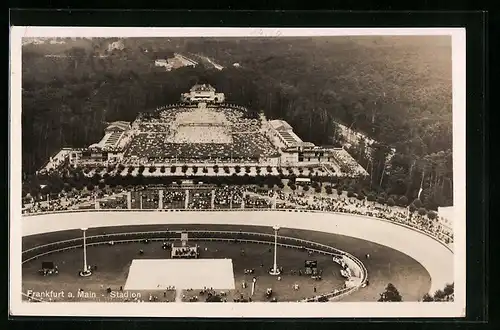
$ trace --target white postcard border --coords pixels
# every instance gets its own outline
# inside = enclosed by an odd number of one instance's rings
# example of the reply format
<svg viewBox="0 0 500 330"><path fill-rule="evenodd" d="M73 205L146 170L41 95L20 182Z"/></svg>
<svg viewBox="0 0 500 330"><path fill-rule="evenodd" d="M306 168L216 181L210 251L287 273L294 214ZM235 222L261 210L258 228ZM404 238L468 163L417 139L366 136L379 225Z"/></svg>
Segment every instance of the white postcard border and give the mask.
<svg viewBox="0 0 500 330"><path fill-rule="evenodd" d="M465 95L465 29L461 28L284 28L135 28L95 27L11 27L10 85L11 91L9 124L10 128L10 256L10 281L9 290L11 315L22 316L96 316L151 317L215 317L219 318L236 317L287 317L298 318L321 317L459 317L465 315L466 251L465 180L466 176L465 161L465 126L466 122ZM330 303L228 303L218 304L196 303L179 304L175 303L163 304L146 302L137 304L115 303L28 303L21 300L21 219L21 89L21 41L23 37L222 37L348 36L356 36L399 35L403 36L418 35L448 35L452 37L453 99L453 130L454 196L454 257L455 301L446 303L388 303L366 302L352 303L348 302Z"/></svg>

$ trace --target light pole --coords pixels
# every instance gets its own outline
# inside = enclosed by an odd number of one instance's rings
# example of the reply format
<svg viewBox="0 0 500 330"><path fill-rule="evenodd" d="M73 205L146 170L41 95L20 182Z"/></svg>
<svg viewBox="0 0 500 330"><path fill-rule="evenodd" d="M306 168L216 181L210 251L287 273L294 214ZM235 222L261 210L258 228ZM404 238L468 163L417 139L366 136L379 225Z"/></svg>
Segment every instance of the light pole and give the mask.
<svg viewBox="0 0 500 330"><path fill-rule="evenodd" d="M79 274L80 276L85 277L92 275L92 273L87 264L86 242L86 230L89 228L81 228L81 229L83 233L83 270L79 272Z"/></svg>
<svg viewBox="0 0 500 330"><path fill-rule="evenodd" d="M274 262L273 267L270 271L269 274L272 275L280 275L280 271L277 266L277 242L278 232L280 228L279 226L275 225L273 228L275 236L274 249Z"/></svg>

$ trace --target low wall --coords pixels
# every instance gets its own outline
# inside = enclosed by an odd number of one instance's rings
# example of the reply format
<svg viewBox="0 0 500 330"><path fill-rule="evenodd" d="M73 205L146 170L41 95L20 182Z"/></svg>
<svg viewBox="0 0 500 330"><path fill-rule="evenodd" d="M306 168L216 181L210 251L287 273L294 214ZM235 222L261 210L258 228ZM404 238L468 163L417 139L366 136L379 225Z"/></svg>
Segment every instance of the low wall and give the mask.
<svg viewBox="0 0 500 330"><path fill-rule="evenodd" d="M346 214L332 213L292 212L263 211L257 212L240 212L236 211L208 212L187 211L183 212L135 212L131 211L117 212L98 211L100 212L83 212L59 213L25 216L22 221L22 235L26 236L43 233L83 228L120 226L125 225L172 224L220 224L270 226L277 224L283 227L307 230L312 230L348 236L365 240L392 248L408 255L421 264L429 273L432 280L430 292L441 289L448 283L454 282L453 252L447 247L433 238L409 228L373 218Z"/></svg>

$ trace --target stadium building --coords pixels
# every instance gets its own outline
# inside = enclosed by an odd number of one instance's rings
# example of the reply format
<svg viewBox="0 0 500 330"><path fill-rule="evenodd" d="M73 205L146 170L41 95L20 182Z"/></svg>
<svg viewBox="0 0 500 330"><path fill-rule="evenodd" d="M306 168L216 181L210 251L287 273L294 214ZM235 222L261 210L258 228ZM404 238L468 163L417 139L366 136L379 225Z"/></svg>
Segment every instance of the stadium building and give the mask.
<svg viewBox="0 0 500 330"><path fill-rule="evenodd" d="M131 123L120 121L110 123L105 130L103 139L87 148L75 149L64 148L71 165L102 166L113 164L160 166L177 165L193 165L200 164L205 167L212 167L217 164L246 166L297 167L319 167L322 175L335 176L360 176L368 174L344 149L324 146L317 146L310 142L303 141L285 120L266 120L264 116L257 118L247 115L249 110L243 107L224 103L224 93L218 93L211 85L194 85L190 92L181 95L181 103L157 108L155 112L142 113ZM58 158L58 164L63 163Z"/></svg>

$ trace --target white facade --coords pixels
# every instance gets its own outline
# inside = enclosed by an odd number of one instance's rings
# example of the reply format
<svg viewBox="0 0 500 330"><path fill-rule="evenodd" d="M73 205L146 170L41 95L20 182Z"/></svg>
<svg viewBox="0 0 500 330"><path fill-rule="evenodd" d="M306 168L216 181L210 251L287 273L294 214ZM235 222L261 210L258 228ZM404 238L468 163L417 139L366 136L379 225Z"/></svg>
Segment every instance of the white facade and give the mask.
<svg viewBox="0 0 500 330"><path fill-rule="evenodd" d="M211 102L220 103L224 102L225 98L224 93L216 93L216 90L212 86L203 84L204 85L196 85L192 87L189 93L182 94L183 99L188 102Z"/></svg>
<svg viewBox="0 0 500 330"><path fill-rule="evenodd" d="M108 161L113 162L118 162L122 160L123 159L124 153L122 152L109 152L108 155Z"/></svg>
<svg viewBox="0 0 500 330"><path fill-rule="evenodd" d="M172 69L171 68L171 63L170 65L166 59L158 59L156 60L155 61L155 66L158 67L164 67L168 70Z"/></svg>
<svg viewBox="0 0 500 330"><path fill-rule="evenodd" d="M438 210L438 220L441 225L447 229L453 231L454 208L453 206L452 206L448 207L439 207Z"/></svg>

